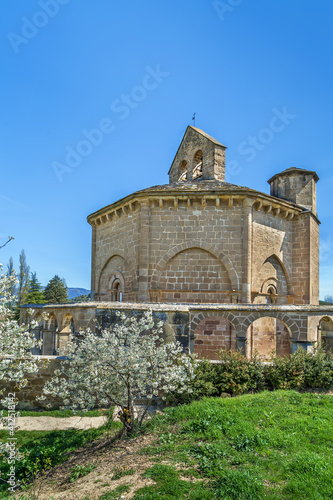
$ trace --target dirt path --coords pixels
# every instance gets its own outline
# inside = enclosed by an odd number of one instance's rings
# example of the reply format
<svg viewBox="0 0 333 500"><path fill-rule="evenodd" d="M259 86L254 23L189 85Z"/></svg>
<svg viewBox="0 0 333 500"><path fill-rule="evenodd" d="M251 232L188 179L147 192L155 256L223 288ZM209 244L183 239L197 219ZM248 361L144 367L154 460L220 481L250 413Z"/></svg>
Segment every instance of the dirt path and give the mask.
<svg viewBox="0 0 333 500"><path fill-rule="evenodd" d="M37 415L32 417L18 417L16 420L15 430L30 431L34 430L39 431L67 430L72 429L82 430L99 427L106 423L107 419L107 416L91 417L86 417L76 416L64 418L60 418L45 416L38 417ZM134 407L135 411L135 416L142 412L144 407L141 405L137 405ZM115 407L113 415L113 420L119 420L118 413L120 409L119 407ZM156 407L150 407L146 418L148 418L156 411ZM0 430L6 429L6 425L0 424Z"/></svg>
<svg viewBox="0 0 333 500"><path fill-rule="evenodd" d="M16 425L15 430L29 431L34 430L44 431L78 429L88 429L102 426L107 420L107 416L91 417L84 417L76 416L65 418L60 418L44 416L39 417L35 416L33 417L18 417L16 420ZM0 430L7 427L0 425Z"/></svg>

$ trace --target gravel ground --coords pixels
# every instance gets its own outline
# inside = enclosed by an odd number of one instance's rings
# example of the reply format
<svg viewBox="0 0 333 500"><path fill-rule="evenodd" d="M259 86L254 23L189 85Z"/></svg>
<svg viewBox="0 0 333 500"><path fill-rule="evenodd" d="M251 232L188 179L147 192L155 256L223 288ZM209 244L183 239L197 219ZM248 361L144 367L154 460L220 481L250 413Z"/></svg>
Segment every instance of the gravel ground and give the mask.
<svg viewBox="0 0 333 500"><path fill-rule="evenodd" d="M78 429L88 429L101 426L106 422L107 418L106 416L92 417L84 417L76 416L65 418L60 418L44 416L39 417L35 416L33 417L18 417L16 420L16 424L15 429L18 430L30 431L34 430L43 431L59 430ZM0 425L0 429L6 428L6 426Z"/></svg>

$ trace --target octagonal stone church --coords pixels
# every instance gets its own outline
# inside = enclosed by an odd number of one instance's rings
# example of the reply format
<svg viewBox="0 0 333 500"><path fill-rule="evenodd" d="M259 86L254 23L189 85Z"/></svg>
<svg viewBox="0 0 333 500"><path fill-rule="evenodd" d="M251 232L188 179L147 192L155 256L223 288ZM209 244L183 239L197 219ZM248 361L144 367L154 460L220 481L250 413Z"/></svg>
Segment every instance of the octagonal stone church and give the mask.
<svg viewBox="0 0 333 500"><path fill-rule="evenodd" d="M321 321L331 321L333 312L319 307L319 223L316 210L316 185L318 178L316 172L297 168L289 168L269 179L270 194L225 182L225 146L198 128L188 126L169 171L169 183L152 187L136 192L89 215L88 221L92 228L92 262L91 285L93 302L73 305L43 306L51 319L40 324L43 337L52 330L54 336L49 338L49 349L60 350L70 331L78 332L81 327L92 326L93 320L117 309L140 310L149 308L164 321L166 338L179 338L185 348L214 359L217 350L242 348L250 357L256 350L264 360L273 349L282 356L291 353L299 344L308 347L321 338ZM36 308L36 316L41 312Z"/></svg>

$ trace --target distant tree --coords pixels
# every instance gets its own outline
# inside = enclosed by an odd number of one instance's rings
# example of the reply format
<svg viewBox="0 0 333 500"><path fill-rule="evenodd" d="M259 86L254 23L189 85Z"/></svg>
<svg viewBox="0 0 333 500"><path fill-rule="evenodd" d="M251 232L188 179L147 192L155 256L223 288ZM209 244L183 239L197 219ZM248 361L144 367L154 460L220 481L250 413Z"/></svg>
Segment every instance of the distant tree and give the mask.
<svg viewBox="0 0 333 500"><path fill-rule="evenodd" d="M14 273L13 263L13 259L11 256L7 265L7 276L12 276Z"/></svg>
<svg viewBox="0 0 333 500"><path fill-rule="evenodd" d="M324 297L324 301L329 303L333 303L333 296L331 295L327 295Z"/></svg>
<svg viewBox="0 0 333 500"><path fill-rule="evenodd" d="M25 302L28 304L44 304L46 301L44 295L44 294L41 289L41 285L38 280L37 277L36 272L32 273L30 279L28 283L28 289L27 294L25 298Z"/></svg>
<svg viewBox="0 0 333 500"><path fill-rule="evenodd" d="M64 279L62 279L56 274L48 283L44 290L44 298L47 303L62 303L68 301L68 295L67 286Z"/></svg>
<svg viewBox="0 0 333 500"><path fill-rule="evenodd" d="M89 295L81 295L74 298L69 301L71 302L87 302L91 301L91 293L87 294Z"/></svg>
<svg viewBox="0 0 333 500"><path fill-rule="evenodd" d="M9 280L8 283L9 291L10 303L8 303L8 308L13 309L17 300L16 293L16 286L14 281ZM7 265L7 271L6 275L8 278L15 277L15 272L13 266L13 260L11 256Z"/></svg>
<svg viewBox="0 0 333 500"><path fill-rule="evenodd" d="M26 258L24 250L22 250L20 254L19 261L20 262L18 278L19 282L18 285L18 304L20 305L25 303L25 297L27 293L28 289L28 285L30 270L29 266L27 264Z"/></svg>

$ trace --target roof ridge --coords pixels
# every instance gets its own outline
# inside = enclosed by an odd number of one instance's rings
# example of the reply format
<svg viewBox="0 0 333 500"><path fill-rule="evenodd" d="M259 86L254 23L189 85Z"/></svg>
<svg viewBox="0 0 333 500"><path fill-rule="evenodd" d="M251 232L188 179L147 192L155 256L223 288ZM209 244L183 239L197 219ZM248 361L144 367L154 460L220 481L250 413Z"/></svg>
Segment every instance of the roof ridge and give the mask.
<svg viewBox="0 0 333 500"><path fill-rule="evenodd" d="M221 146L225 148L227 148L228 147L224 145L213 137L211 136L201 129L198 128L191 125L187 126L190 128L191 128L199 133L209 140L216 144Z"/></svg>

